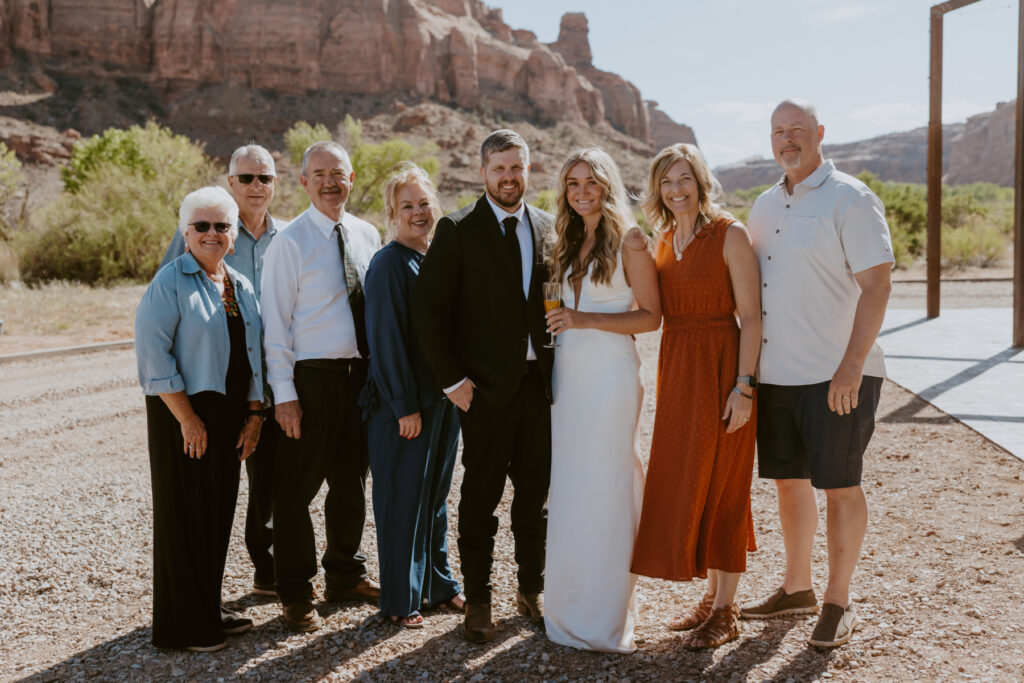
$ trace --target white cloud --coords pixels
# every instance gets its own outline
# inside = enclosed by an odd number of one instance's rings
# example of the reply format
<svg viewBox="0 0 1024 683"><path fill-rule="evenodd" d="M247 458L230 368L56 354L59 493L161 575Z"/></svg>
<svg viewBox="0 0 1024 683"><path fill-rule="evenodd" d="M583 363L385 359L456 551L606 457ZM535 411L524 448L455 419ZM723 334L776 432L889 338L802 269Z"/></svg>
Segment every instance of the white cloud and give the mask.
<svg viewBox="0 0 1024 683"><path fill-rule="evenodd" d="M874 8L861 4L839 6L820 15L820 21L828 23L832 23L850 20L869 15L874 12Z"/></svg>

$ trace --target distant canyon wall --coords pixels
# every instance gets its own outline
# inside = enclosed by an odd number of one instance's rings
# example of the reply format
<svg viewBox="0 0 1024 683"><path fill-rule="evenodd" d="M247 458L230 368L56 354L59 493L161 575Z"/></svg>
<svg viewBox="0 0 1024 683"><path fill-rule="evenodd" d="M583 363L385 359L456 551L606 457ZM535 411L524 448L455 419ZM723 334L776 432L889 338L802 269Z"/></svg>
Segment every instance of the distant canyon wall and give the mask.
<svg viewBox="0 0 1024 683"><path fill-rule="evenodd" d="M669 130L677 137L692 133L646 101L631 82L593 66L586 17L578 12L563 16L558 42L542 45L531 31L513 30L503 21L501 10L488 7L480 0L0 0L0 67L18 55L37 61L52 73L108 77L123 75L141 78L171 94L211 84L225 84L290 94L321 91L366 95L401 93L470 110L510 114L543 124L561 121L592 125L605 121L624 133L653 144Z"/></svg>

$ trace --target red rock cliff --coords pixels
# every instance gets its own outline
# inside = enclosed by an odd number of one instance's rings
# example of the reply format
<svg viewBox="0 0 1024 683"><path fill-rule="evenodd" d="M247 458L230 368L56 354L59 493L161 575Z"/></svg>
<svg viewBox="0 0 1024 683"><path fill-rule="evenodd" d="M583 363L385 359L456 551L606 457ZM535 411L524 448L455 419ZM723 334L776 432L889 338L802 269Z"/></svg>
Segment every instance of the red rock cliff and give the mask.
<svg viewBox="0 0 1024 683"><path fill-rule="evenodd" d="M637 88L623 78L592 67L584 15L566 14L558 44L544 45L529 31L513 30L503 21L501 10L489 8L480 0L0 0L0 66L15 53L40 63L50 72L82 75L139 77L172 93L214 83L294 94L311 90L366 95L403 93L472 110L487 109L544 123L560 121L593 124L606 120L627 134L650 141L648 112Z"/></svg>

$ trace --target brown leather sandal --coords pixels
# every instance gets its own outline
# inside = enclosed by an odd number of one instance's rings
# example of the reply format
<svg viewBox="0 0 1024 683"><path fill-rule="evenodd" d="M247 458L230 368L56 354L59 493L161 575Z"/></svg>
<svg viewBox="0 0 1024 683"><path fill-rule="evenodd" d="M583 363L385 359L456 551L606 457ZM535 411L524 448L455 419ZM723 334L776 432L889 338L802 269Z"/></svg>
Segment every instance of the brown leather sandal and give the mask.
<svg viewBox="0 0 1024 683"><path fill-rule="evenodd" d="M675 616L669 619L666 625L669 629L679 631L692 629L700 625L710 616L715 596L711 595L705 594L697 605L687 614L683 614Z"/></svg>
<svg viewBox="0 0 1024 683"><path fill-rule="evenodd" d="M682 644L686 647L692 649L699 649L714 648L739 637L739 624L734 604L720 609L712 609L710 616L701 624L685 636Z"/></svg>

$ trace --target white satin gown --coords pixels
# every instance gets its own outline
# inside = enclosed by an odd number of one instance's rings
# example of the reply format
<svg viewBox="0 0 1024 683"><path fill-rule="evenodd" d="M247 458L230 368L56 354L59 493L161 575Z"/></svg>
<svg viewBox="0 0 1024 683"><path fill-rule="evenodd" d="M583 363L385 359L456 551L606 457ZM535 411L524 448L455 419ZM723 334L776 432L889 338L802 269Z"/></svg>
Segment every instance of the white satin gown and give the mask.
<svg viewBox="0 0 1024 683"><path fill-rule="evenodd" d="M627 653L635 651L634 628L637 615L635 577L629 570L641 508L644 474L636 443L637 426L643 391L639 376L640 362L632 336L589 329L569 329L557 337L553 374L552 456L545 583L545 625L548 638L556 643L594 651ZM610 285L594 285L589 273L582 283L578 311L616 313L632 310L634 296L624 277L620 256ZM567 277L562 288L567 305L571 305L575 295Z"/></svg>

